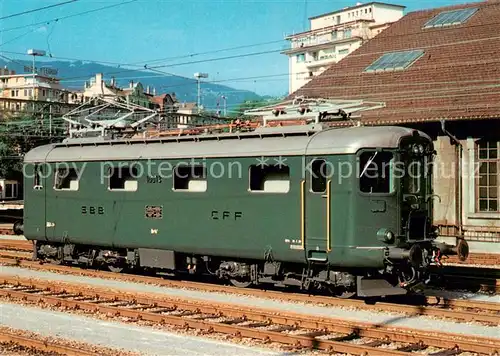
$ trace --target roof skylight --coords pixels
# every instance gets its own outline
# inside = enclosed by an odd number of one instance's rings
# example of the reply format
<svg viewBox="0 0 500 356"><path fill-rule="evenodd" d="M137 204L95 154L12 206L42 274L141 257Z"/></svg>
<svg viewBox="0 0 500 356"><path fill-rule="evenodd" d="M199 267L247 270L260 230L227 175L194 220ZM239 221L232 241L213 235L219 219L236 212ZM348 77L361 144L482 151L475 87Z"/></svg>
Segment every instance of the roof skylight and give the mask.
<svg viewBox="0 0 500 356"><path fill-rule="evenodd" d="M463 9L458 10L441 12L430 20L424 25L424 28L430 28L457 25L465 22L477 12L478 8L469 8Z"/></svg>
<svg viewBox="0 0 500 356"><path fill-rule="evenodd" d="M393 52L384 54L378 59L365 69L365 72L385 71L396 70L404 70L410 66L424 54L424 50L410 50L412 51Z"/></svg>

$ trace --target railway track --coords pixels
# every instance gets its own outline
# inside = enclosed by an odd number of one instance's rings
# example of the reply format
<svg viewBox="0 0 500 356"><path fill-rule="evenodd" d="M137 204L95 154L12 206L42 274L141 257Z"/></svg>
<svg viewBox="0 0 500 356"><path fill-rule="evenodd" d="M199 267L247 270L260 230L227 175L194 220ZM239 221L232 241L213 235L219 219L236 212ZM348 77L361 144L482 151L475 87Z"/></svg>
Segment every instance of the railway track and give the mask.
<svg viewBox="0 0 500 356"><path fill-rule="evenodd" d="M460 266L468 266L473 265L478 267L482 266L486 267L491 266L500 266L500 254L471 253L466 261L462 262L455 256L446 257L443 261L444 266L451 266L455 265ZM32 249L32 242L25 240L2 240L0 243L0 248L7 249L11 249L31 251ZM0 235L15 235L15 234L12 228L12 224L0 224Z"/></svg>
<svg viewBox="0 0 500 356"><path fill-rule="evenodd" d="M13 227L13 224L2 224L4 223L0 224L0 235L15 235Z"/></svg>
<svg viewBox="0 0 500 356"><path fill-rule="evenodd" d="M473 291L480 291L492 294L496 294L500 293L500 270L491 268L479 268L464 266L454 266L446 265L432 270L436 281L433 286L438 288L445 287L451 289L461 289L466 288ZM32 244L30 241L22 240L11 240L5 239L0 241L0 257L24 259L31 259ZM13 252L17 250L17 254ZM21 252L25 252L24 256Z"/></svg>
<svg viewBox="0 0 500 356"><path fill-rule="evenodd" d="M15 330L8 328L0 327L0 344L4 347L15 347L18 352L26 351L28 353L44 354L53 356L56 355L79 356L93 356L97 354L102 355L119 355L119 351L108 350L90 345L79 343L71 342L67 340L56 340L52 338L43 337L32 333L28 333L23 330Z"/></svg>
<svg viewBox="0 0 500 356"><path fill-rule="evenodd" d="M457 256L450 256L443 261L443 265L456 265L469 266L473 265L476 266L500 266L500 254L473 253L471 253L466 261L460 261Z"/></svg>
<svg viewBox="0 0 500 356"><path fill-rule="evenodd" d="M229 286L209 284L189 281L168 280L157 277L114 273L105 271L85 270L68 266L46 265L30 260L31 254L24 251L0 251L0 262L41 270L53 271L76 275L82 275L97 278L108 278L141 283L160 285L172 288L186 288L213 292L228 293L292 302L299 302L320 305L327 305L337 307L344 307L381 312L381 311L404 314L410 316L429 316L464 321L473 321L486 324L498 324L500 319L500 304L491 302L469 300L447 299L433 296L423 297L417 300L407 299L401 299L397 302L376 302L372 304L363 300L353 299L344 299L327 296L311 295L303 293L287 293L275 291L255 289L243 289ZM406 302L419 302L412 304L403 304Z"/></svg>
<svg viewBox="0 0 500 356"><path fill-rule="evenodd" d="M128 293L101 288L85 287L80 284L58 283L48 280L37 280L5 276L0 276L0 296L13 300L50 305L64 308L104 314L114 317L122 317L149 322L155 325L165 324L179 328L201 330L207 333L222 333L237 338L245 338L288 345L295 349L316 349L341 353L379 355L403 355L432 348L434 355L455 355L465 352L473 352L485 354L494 354L500 352L500 340L467 336L457 334L429 332L406 328L355 322L331 318L313 318L299 314L280 312L252 307L235 306L210 302L209 304L187 299L169 299L164 296L158 297L152 294ZM434 351L435 347L441 350Z"/></svg>

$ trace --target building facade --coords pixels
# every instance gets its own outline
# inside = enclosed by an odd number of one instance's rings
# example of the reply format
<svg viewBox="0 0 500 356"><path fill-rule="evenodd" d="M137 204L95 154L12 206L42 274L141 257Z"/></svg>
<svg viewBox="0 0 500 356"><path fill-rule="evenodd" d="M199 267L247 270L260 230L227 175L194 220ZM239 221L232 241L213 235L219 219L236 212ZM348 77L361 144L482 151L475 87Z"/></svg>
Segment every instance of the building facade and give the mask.
<svg viewBox="0 0 500 356"><path fill-rule="evenodd" d="M288 36L286 40L290 41L290 48L283 52L289 59L289 92L293 93L308 82L314 77L324 72L328 66L341 60L358 48L365 42L369 40L400 19L403 15L405 7L378 2L371 2L364 4L358 3L354 6L310 18L310 30Z"/></svg>
<svg viewBox="0 0 500 356"><path fill-rule="evenodd" d="M71 109L76 101L72 92L62 87L57 78L31 73L19 74L6 68L0 69L0 110L5 118L25 113L30 114L36 113L49 104L52 114L63 114Z"/></svg>
<svg viewBox="0 0 500 356"><path fill-rule="evenodd" d="M358 121L362 125L396 125L410 127L425 131L434 141L436 160L433 168L434 190L434 221L440 228L441 236L443 240L461 238L478 243L494 243L496 251L500 251L500 129L500 92L496 90L500 68L500 39L498 35L498 19L500 15L500 1L485 1L480 2L412 12L342 61L334 65L293 94L311 97L349 99L384 102L386 107L365 112L357 119L332 122L333 126L352 126Z"/></svg>

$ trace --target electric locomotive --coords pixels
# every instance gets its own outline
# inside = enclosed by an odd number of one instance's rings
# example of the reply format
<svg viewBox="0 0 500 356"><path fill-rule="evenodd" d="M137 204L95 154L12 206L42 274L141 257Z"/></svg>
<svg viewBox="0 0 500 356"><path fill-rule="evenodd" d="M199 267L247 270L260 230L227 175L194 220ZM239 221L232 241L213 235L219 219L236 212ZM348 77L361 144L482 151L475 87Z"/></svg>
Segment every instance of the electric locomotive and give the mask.
<svg viewBox="0 0 500 356"><path fill-rule="evenodd" d="M109 139L101 138L67 139L63 142L37 147L24 156L25 181L24 234L28 240L34 240L34 257L53 262L105 267L118 272L124 269L166 271L178 273L208 274L241 287L266 284L324 290L341 297L403 294L426 282L430 265L439 264L442 255L458 255L463 261L468 255L468 244L462 239L454 247L437 241L438 231L432 223L433 196L432 181L433 142L427 135L416 130L399 127L369 127L325 128L320 123L299 127L262 128L251 132L148 139Z"/></svg>

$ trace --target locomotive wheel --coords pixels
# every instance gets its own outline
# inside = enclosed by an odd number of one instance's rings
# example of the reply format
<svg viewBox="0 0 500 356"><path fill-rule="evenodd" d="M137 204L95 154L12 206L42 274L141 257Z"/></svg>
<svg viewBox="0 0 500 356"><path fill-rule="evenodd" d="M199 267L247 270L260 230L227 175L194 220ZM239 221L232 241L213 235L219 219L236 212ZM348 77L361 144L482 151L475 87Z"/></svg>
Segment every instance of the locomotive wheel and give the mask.
<svg viewBox="0 0 500 356"><path fill-rule="evenodd" d="M357 294L355 293L357 292L347 291L340 288L335 287L331 286L333 287L328 287L328 290L332 296L343 299L348 299L353 297Z"/></svg>
<svg viewBox="0 0 500 356"><path fill-rule="evenodd" d="M51 258L47 259L49 263L56 265L62 265L63 263L63 259L61 258Z"/></svg>
<svg viewBox="0 0 500 356"><path fill-rule="evenodd" d="M122 272L124 268L122 267L110 265L107 266L110 271L114 273L120 273Z"/></svg>
<svg viewBox="0 0 500 356"><path fill-rule="evenodd" d="M231 279L229 280L232 285L239 288L247 288L253 283L250 281L242 281L235 279Z"/></svg>
<svg viewBox="0 0 500 356"><path fill-rule="evenodd" d="M345 291L339 294L337 294L334 296L343 299L348 299L354 297L356 294L356 292L349 292Z"/></svg>

